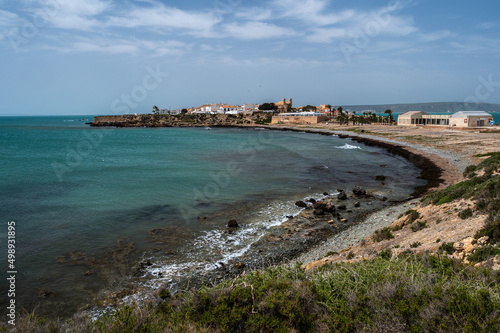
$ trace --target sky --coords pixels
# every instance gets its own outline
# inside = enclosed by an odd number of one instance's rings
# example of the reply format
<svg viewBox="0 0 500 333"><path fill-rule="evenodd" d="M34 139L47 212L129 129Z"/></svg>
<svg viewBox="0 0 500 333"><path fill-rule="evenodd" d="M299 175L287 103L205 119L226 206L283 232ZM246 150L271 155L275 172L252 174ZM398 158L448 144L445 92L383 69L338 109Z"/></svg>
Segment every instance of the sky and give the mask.
<svg viewBox="0 0 500 333"><path fill-rule="evenodd" d="M294 106L329 104L336 106L347 105L440 102L475 102L500 103L500 1L412 0L391 1L367 0L279 0L261 1L239 0L195 0L173 1L139 0L0 0L0 115L63 115L149 113L155 104L160 108L185 108L220 102L232 104L275 102L293 97Z"/></svg>

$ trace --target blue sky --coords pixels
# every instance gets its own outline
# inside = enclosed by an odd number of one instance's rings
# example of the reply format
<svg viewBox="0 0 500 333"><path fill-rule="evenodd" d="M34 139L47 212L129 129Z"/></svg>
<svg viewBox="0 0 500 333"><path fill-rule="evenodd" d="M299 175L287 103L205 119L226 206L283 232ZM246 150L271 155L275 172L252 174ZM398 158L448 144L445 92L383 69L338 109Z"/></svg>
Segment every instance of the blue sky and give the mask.
<svg viewBox="0 0 500 333"><path fill-rule="evenodd" d="M251 1L247 0L169 1L139 0L24 0L14 1L0 0L0 115L45 114L110 114L150 112L153 105L176 108L198 106L205 103L225 102L233 104L270 102L292 97L296 106L310 104L329 104L336 105L458 101L500 103L500 2L496 1L407 0L395 1L291 0Z"/></svg>

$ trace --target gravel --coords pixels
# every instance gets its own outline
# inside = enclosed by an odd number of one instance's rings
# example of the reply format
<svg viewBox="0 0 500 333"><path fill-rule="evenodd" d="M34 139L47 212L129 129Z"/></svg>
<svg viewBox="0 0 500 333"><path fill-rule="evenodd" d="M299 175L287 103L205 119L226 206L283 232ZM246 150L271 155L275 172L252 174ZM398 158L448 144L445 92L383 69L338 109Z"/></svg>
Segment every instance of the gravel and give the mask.
<svg viewBox="0 0 500 333"><path fill-rule="evenodd" d="M413 207L420 200L416 199L413 199L407 202L384 208L369 215L360 223L330 238L313 248L303 253L292 261L291 264L295 264L297 262L308 263L324 258L328 252L338 252L346 248L356 244L363 239L371 235L377 230L381 229L390 225L393 221L397 220L400 215Z"/></svg>

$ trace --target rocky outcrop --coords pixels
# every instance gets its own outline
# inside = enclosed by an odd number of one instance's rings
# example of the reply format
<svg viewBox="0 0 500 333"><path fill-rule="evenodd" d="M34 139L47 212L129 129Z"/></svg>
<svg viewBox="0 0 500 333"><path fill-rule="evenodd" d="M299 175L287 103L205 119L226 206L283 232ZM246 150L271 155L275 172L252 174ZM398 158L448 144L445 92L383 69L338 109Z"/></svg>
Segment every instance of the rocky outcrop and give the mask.
<svg viewBox="0 0 500 333"><path fill-rule="evenodd" d="M217 115L197 114L163 115L152 114L140 115L99 116L95 117L93 122L89 125L94 126L131 127L206 127L229 126L243 126L263 124L270 120L269 115L256 113L252 116L216 114Z"/></svg>

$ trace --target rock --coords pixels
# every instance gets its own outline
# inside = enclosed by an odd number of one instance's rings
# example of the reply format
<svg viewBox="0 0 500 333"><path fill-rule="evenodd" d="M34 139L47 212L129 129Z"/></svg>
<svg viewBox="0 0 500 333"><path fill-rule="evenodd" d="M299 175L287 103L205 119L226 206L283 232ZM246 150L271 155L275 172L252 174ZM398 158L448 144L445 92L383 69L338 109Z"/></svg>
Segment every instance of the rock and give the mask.
<svg viewBox="0 0 500 333"><path fill-rule="evenodd" d="M95 272L92 270L88 270L90 271L85 272L84 276L85 274L85 276L89 276L93 274Z"/></svg>
<svg viewBox="0 0 500 333"><path fill-rule="evenodd" d="M355 195L360 196L366 195L366 191L360 187L358 186L356 186L352 191Z"/></svg>
<svg viewBox="0 0 500 333"><path fill-rule="evenodd" d="M328 196L329 196L329 193L327 192L323 192L323 195Z"/></svg>
<svg viewBox="0 0 500 333"><path fill-rule="evenodd" d="M387 177L383 175L376 175L378 176L374 176L373 179L376 180L383 181L387 179Z"/></svg>
<svg viewBox="0 0 500 333"><path fill-rule="evenodd" d="M334 204L333 203L322 200L317 202L313 205L314 208L318 210L323 210L321 211L332 213L336 211L336 208Z"/></svg>
<svg viewBox="0 0 500 333"><path fill-rule="evenodd" d="M37 294L39 298L55 297L56 295L57 294L53 291L49 289L45 288L42 288L37 291Z"/></svg>
<svg viewBox="0 0 500 333"><path fill-rule="evenodd" d="M346 210L347 213L351 213L354 212L350 209Z"/></svg>
<svg viewBox="0 0 500 333"><path fill-rule="evenodd" d="M477 241L477 243L480 245L486 245L487 242L489 238L488 236L485 236L480 238Z"/></svg>
<svg viewBox="0 0 500 333"><path fill-rule="evenodd" d="M465 244L470 244L474 245L478 242L477 241L474 237L468 237L464 239L461 241Z"/></svg>
<svg viewBox="0 0 500 333"><path fill-rule="evenodd" d="M317 202L314 198L311 198L305 201L312 203L313 204L315 204Z"/></svg>
<svg viewBox="0 0 500 333"><path fill-rule="evenodd" d="M307 206L307 204L303 201L298 201L294 204L298 207L301 208L306 208Z"/></svg>
<svg viewBox="0 0 500 333"><path fill-rule="evenodd" d="M236 220L233 219L229 221L227 225L230 228L238 228L239 226Z"/></svg>
<svg viewBox="0 0 500 333"><path fill-rule="evenodd" d="M465 243L463 248L463 252L464 251L466 255L471 253L475 250L476 246L473 246L475 245L469 243Z"/></svg>
<svg viewBox="0 0 500 333"><path fill-rule="evenodd" d="M239 270L244 268L246 266L244 262L237 262L236 264L235 262L233 266L234 268Z"/></svg>
<svg viewBox="0 0 500 333"><path fill-rule="evenodd" d="M313 212L313 214L318 216L320 215L324 215L324 211L321 209L315 209Z"/></svg>
<svg viewBox="0 0 500 333"><path fill-rule="evenodd" d="M339 222L346 223L349 221L347 219L343 218L339 220L341 221Z"/></svg>
<svg viewBox="0 0 500 333"><path fill-rule="evenodd" d="M347 209L346 205L342 204L343 205L339 205L337 208L340 210L346 210Z"/></svg>
<svg viewBox="0 0 500 333"><path fill-rule="evenodd" d="M460 242L457 242L453 244L453 247L455 251L460 252L464 249L464 243Z"/></svg>
<svg viewBox="0 0 500 333"><path fill-rule="evenodd" d="M360 202L355 202L354 205L354 207L360 207Z"/></svg>
<svg viewBox="0 0 500 333"><path fill-rule="evenodd" d="M348 198L347 199L347 194L343 191L339 193L337 197L338 200L347 200Z"/></svg>

